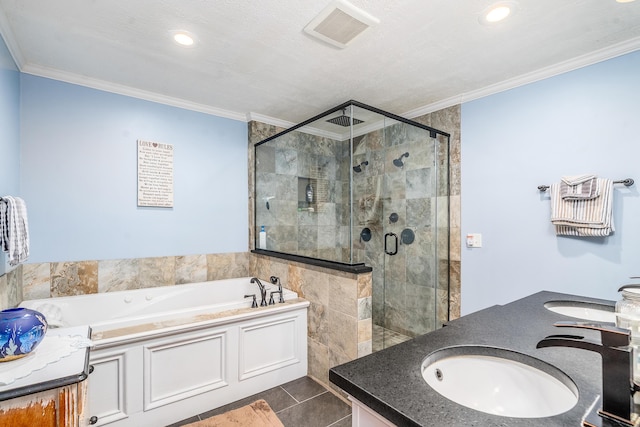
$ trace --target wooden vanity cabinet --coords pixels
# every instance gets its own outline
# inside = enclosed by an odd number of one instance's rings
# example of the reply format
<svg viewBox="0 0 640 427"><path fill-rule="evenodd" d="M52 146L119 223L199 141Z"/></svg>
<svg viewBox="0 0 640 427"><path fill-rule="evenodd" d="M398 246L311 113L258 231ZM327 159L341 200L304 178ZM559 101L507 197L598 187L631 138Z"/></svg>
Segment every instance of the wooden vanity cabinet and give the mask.
<svg viewBox="0 0 640 427"><path fill-rule="evenodd" d="M86 381L81 382L0 402L0 425L15 427L78 427L88 425L84 417L84 413L86 394Z"/></svg>
<svg viewBox="0 0 640 427"><path fill-rule="evenodd" d="M30 373L26 376L18 378L6 385L0 385L0 427L82 427L92 424L88 418L87 401L88 377L90 372L89 359L90 349L86 347L77 350L64 357ZM79 327L60 328L47 331L47 335L77 336L90 338L90 329L87 325ZM14 362L10 362L3 362L9 364Z"/></svg>

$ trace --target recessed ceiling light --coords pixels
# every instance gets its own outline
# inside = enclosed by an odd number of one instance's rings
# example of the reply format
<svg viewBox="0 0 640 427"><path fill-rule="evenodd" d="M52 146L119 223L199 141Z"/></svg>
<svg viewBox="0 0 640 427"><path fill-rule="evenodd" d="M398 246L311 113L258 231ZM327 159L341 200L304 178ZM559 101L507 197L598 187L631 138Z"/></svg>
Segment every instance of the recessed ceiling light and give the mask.
<svg viewBox="0 0 640 427"><path fill-rule="evenodd" d="M485 15L485 19L489 22L497 22L502 20L509 16L511 9L507 6L499 6L492 9Z"/></svg>
<svg viewBox="0 0 640 427"><path fill-rule="evenodd" d="M496 3L483 10L479 19L481 23L490 25L504 20L515 12L517 5L515 2L509 1L502 1L497 3Z"/></svg>
<svg viewBox="0 0 640 427"><path fill-rule="evenodd" d="M172 31L174 41L180 45L182 46L189 47L194 45L195 41L195 39L193 35L185 31L174 31L173 33Z"/></svg>

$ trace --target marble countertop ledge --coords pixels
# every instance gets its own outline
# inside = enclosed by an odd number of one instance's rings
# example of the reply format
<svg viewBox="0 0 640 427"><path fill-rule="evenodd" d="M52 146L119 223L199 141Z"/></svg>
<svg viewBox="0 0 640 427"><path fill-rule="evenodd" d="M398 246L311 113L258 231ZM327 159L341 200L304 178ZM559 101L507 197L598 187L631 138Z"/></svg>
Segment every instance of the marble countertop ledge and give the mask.
<svg viewBox="0 0 640 427"><path fill-rule="evenodd" d="M81 382L88 378L89 372L89 347L84 347L33 372L29 375L22 377L7 385L0 386L0 402L4 402L15 398L24 396ZM85 325L73 327L50 329L46 335L79 336L89 338L90 334L90 326ZM22 359L15 360L1 363L11 364ZM1 403L0 408L7 405Z"/></svg>
<svg viewBox="0 0 640 427"><path fill-rule="evenodd" d="M562 320L579 320L550 311L544 307L544 302L561 300L590 302L614 306L616 302L546 291L535 294L502 306L494 306L451 321L443 328L403 343L330 369L329 379L348 394L398 426L433 427L468 426L496 427L579 426L585 414L601 392L601 356L597 353L580 349L555 347L536 349L536 343L550 335L568 333L579 330L553 327L554 322ZM422 377L421 366L424 359L435 350L457 345L474 345L495 347L513 350L549 363L560 369L572 379L578 387L579 397L577 404L571 410L555 416L538 418L515 418L492 415L465 407L447 399L431 388ZM600 334L596 331L582 329L575 333L600 342Z"/></svg>

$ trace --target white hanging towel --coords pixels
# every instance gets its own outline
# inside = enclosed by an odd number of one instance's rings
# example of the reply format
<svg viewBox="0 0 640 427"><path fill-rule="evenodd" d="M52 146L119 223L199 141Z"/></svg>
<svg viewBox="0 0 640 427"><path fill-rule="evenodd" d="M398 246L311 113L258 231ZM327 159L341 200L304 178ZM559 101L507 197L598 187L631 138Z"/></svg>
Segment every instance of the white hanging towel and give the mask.
<svg viewBox="0 0 640 427"><path fill-rule="evenodd" d="M8 252L8 262L12 267L27 260L29 253L29 238L27 214L26 206L23 200L19 197L5 196L0 201L0 246L4 252Z"/></svg>
<svg viewBox="0 0 640 427"><path fill-rule="evenodd" d="M560 187L560 183L552 184L550 188L551 202L551 221L555 227L556 235L585 236L607 236L615 231L612 212L613 186L613 180L602 178L597 178L597 186L600 193L597 197L589 199L563 199Z"/></svg>

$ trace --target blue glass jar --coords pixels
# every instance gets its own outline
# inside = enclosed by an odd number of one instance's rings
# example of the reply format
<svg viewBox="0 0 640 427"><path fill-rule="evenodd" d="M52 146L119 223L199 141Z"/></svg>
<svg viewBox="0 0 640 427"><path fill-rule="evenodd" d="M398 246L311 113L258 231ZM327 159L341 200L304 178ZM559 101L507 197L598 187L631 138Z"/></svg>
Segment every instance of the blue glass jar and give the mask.
<svg viewBox="0 0 640 427"><path fill-rule="evenodd" d="M25 308L12 308L6 310L0 311L0 362L14 360L25 356L33 351L43 339L46 333L48 326L45 316L41 313L37 311Z"/></svg>

